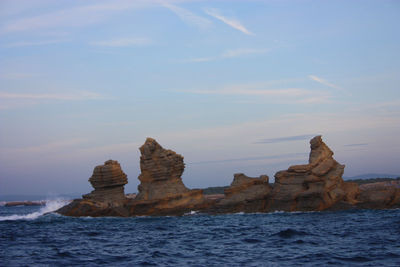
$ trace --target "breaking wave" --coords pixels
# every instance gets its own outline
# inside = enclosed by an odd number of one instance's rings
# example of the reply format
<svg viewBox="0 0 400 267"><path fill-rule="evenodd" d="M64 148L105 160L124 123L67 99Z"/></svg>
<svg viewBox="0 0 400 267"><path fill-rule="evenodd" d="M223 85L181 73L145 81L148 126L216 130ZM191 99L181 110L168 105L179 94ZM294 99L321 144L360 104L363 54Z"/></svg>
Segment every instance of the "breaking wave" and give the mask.
<svg viewBox="0 0 400 267"><path fill-rule="evenodd" d="M41 207L40 210L32 213L26 214L16 214L5 216L0 216L0 221L15 220L32 220L36 219L41 216L55 211L69 203L70 201L62 199L56 199L54 200L47 200L45 206Z"/></svg>

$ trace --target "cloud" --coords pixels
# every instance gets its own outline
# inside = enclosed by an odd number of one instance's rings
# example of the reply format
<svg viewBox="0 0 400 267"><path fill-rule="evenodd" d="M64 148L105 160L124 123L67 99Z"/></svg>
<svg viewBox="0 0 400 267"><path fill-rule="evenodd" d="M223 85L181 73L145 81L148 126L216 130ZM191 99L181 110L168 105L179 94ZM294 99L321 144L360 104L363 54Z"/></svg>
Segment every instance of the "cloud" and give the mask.
<svg viewBox="0 0 400 267"><path fill-rule="evenodd" d="M240 49L228 50L224 52L221 56L221 57L228 58L232 58L241 56L245 55L256 54L261 54L265 53L269 51L270 50L265 48L263 49Z"/></svg>
<svg viewBox="0 0 400 267"><path fill-rule="evenodd" d="M36 94L20 93L16 93L0 92L0 99L17 99L38 100L79 100L98 99L103 97L99 94L91 92L81 92L74 94Z"/></svg>
<svg viewBox="0 0 400 267"><path fill-rule="evenodd" d="M256 99L259 100L259 99L277 102L284 102L292 104L294 103L299 104L317 104L329 102L330 96L327 92L317 92L301 88L281 88L277 89L273 88L267 88L269 87L268 83L256 83L254 84L246 84L232 85L224 87L220 89L213 90L207 89L194 89L176 90L176 92L195 94L204 95L214 95L233 96L237 95L244 96L253 96L260 97Z"/></svg>
<svg viewBox="0 0 400 267"><path fill-rule="evenodd" d="M303 89L298 88L276 89L268 89L260 90L248 89L244 88L232 87L233 88L228 88L217 90L186 90L182 92L197 94L203 94L226 95L244 95L267 96L289 96L294 97L303 95L308 94L308 91Z"/></svg>
<svg viewBox="0 0 400 267"><path fill-rule="evenodd" d="M296 101L295 102L299 104L317 104L326 103L330 102L330 96L325 94L321 94L318 96L308 96L305 98L300 99L296 99Z"/></svg>
<svg viewBox="0 0 400 267"><path fill-rule="evenodd" d="M32 31L47 29L53 29L63 27L81 27L97 23L106 19L111 16L128 9L141 8L156 6L157 1L135 1L115 0L117 1L98 2L98 4L73 7L35 16L22 18L10 21L6 23L0 28L0 32L5 33Z"/></svg>
<svg viewBox="0 0 400 267"><path fill-rule="evenodd" d="M210 57L206 57L194 58L186 60L184 61L187 62L206 62L218 60L220 59L233 58L249 55L256 54L262 54L266 53L270 50L266 48L259 49L255 49L251 48L249 49L230 49L225 51L219 55L218 56Z"/></svg>
<svg viewBox="0 0 400 267"><path fill-rule="evenodd" d="M260 141L255 142L255 144L266 144L277 143L293 141L306 140L308 140L317 135L315 134L309 134L307 135L300 135L283 137L266 139L258 140Z"/></svg>
<svg viewBox="0 0 400 267"><path fill-rule="evenodd" d="M319 83L335 89L343 89L339 87L321 78L314 75L310 75L308 76L311 80L315 81Z"/></svg>
<svg viewBox="0 0 400 267"><path fill-rule="evenodd" d="M88 11L84 8L74 8L72 9L64 10L52 13L40 15L40 16L29 17L16 20L7 23L1 28L1 32L9 33L14 32L32 31L37 30L50 28L67 27L78 27L94 23L100 20L99 15L94 15L89 17ZM84 20L85 17L89 18L91 19Z"/></svg>
<svg viewBox="0 0 400 267"><path fill-rule="evenodd" d="M79 153L88 154L98 155L101 154L114 153L119 152L117 153L137 151L136 150L143 144L139 142L130 142L128 143L119 143L107 145L99 146L84 148L79 148Z"/></svg>
<svg viewBox="0 0 400 267"><path fill-rule="evenodd" d="M219 10L218 10L214 8L208 8L204 10L207 14L223 22L233 28L245 34L250 35L254 35L254 34L244 27L240 21L236 20L237 19L228 18L220 14Z"/></svg>
<svg viewBox="0 0 400 267"><path fill-rule="evenodd" d="M20 154L33 153L33 154L44 153L58 152L62 149L74 147L76 147L87 141L86 139L78 138L74 138L76 139L72 139L56 141L40 145L34 146L25 147L17 148L6 148L2 149L8 154L14 155L16 156Z"/></svg>
<svg viewBox="0 0 400 267"><path fill-rule="evenodd" d="M166 2L161 2L161 5L175 13L181 20L190 24L192 24L196 25L201 28L205 28L209 27L212 23L207 19L200 16L196 15L188 10Z"/></svg>
<svg viewBox="0 0 400 267"><path fill-rule="evenodd" d="M353 144L349 144L343 145L346 147L355 147L366 146L369 144L367 143L357 143Z"/></svg>
<svg viewBox="0 0 400 267"><path fill-rule="evenodd" d="M102 41L92 42L91 45L99 46L112 47L126 47L133 46L146 45L151 43L151 40L146 38L121 38L119 39L108 40Z"/></svg>
<svg viewBox="0 0 400 267"><path fill-rule="evenodd" d="M42 41L27 41L12 43L6 45L6 47L17 47L34 46L38 46L55 44L65 42L65 40L44 40Z"/></svg>
<svg viewBox="0 0 400 267"><path fill-rule="evenodd" d="M189 164L204 164L223 163L232 162L251 161L257 160L272 159L279 159L288 158L299 157L299 156L303 157L309 155L306 153L289 153L285 154L278 155L260 156L252 157L236 158L232 159L216 160L204 161L192 162L186 163Z"/></svg>
<svg viewBox="0 0 400 267"><path fill-rule="evenodd" d="M0 73L0 79L4 79L15 80L25 79L35 77L40 75L33 73L21 73L17 72L11 73L11 72L9 73Z"/></svg>
<svg viewBox="0 0 400 267"><path fill-rule="evenodd" d="M183 61L186 62L205 62L214 61L218 59L218 57L204 57L200 58L193 58Z"/></svg>

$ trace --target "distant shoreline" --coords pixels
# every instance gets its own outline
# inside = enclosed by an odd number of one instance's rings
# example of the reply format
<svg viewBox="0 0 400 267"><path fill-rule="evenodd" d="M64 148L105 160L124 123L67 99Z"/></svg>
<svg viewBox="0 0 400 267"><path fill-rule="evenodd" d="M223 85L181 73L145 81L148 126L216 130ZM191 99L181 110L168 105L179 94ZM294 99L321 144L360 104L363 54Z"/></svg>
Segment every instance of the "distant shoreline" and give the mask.
<svg viewBox="0 0 400 267"><path fill-rule="evenodd" d="M5 202L4 206L7 207L24 206L45 206L47 201L42 200L44 201L15 201Z"/></svg>

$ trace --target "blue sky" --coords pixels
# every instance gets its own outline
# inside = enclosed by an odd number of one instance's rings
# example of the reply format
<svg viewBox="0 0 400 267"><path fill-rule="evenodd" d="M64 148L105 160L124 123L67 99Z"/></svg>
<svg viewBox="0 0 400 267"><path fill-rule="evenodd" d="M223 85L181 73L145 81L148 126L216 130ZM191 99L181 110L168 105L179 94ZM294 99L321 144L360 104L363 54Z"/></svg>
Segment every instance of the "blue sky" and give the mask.
<svg viewBox="0 0 400 267"><path fill-rule="evenodd" d="M186 166L182 181L190 188L230 184L234 173L243 172L251 176L267 174L272 178L274 173L291 165L307 162L310 137L320 134L335 153L335 159L346 165L345 176L351 176L370 172L400 174L400 52L400 1L390 1L139 1L1 0L0 5L0 194L40 194L83 193L91 190L88 181L94 167L111 158L120 162L128 177L127 192L135 192L138 184L139 164L139 147L147 137L153 137L163 146L184 155Z"/></svg>

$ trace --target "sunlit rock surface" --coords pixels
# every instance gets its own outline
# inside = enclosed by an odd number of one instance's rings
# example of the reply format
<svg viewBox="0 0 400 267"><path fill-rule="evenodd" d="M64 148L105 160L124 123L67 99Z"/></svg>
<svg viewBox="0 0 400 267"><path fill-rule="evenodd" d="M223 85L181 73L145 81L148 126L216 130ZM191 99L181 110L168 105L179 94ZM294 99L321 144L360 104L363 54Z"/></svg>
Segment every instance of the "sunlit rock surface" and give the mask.
<svg viewBox="0 0 400 267"><path fill-rule="evenodd" d="M290 167L286 170L275 173L275 183L272 195L270 210L277 210L292 211L301 210L308 211L323 210L328 208L341 201L345 201L354 204L358 194L357 185L345 183L342 178L345 166L338 163L333 157L333 153L329 148L322 140L321 136L316 136L310 142L310 146L311 150L309 158L309 163L304 165L295 165Z"/></svg>
<svg viewBox="0 0 400 267"><path fill-rule="evenodd" d="M146 141L140 148L141 155L140 162L141 173L138 178L141 182L138 188L139 192L135 199L131 200L126 204L130 214L145 215L152 215L157 214L161 215L176 214L182 214L193 210L197 210L205 207L206 201L201 190L190 190L183 184L181 176L185 168L183 157L171 150L165 149L161 146L152 138L147 138Z"/></svg>
<svg viewBox="0 0 400 267"><path fill-rule="evenodd" d="M147 138L146 142L140 147L141 156L140 161L141 174L139 175L140 185L137 187L139 192L136 198L138 200L145 200L160 199L188 192L190 190L185 187L182 181L181 175L183 174L185 166L184 164L183 157L171 150L167 150L163 148L152 138Z"/></svg>

